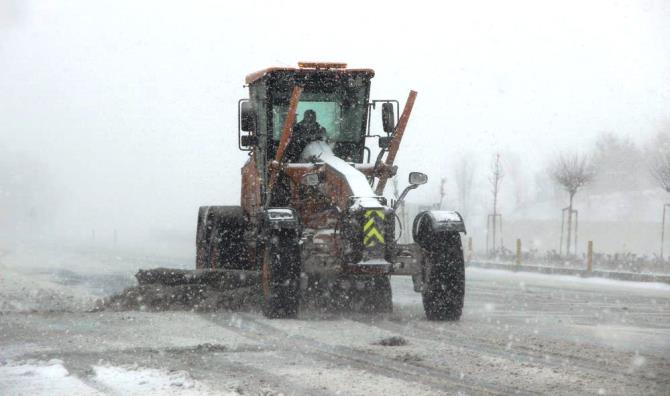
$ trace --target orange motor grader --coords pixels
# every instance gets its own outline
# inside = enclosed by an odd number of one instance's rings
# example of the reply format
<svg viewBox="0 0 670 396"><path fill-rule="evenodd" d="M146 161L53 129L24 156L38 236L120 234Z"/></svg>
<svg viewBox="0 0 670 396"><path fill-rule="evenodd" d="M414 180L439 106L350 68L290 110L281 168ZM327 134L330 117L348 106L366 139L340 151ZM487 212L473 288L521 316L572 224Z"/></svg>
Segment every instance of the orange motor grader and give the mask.
<svg viewBox="0 0 670 396"><path fill-rule="evenodd" d="M430 320L455 320L461 317L464 294L464 264L460 232L466 232L463 220L457 212L434 210L418 213L411 227L414 244L401 245L396 242L396 225L407 230L408 226L400 223L396 211L409 191L427 182L427 175L417 172L409 173L409 185L397 200L389 202L383 195L387 180L396 174L394 163L417 94L412 90L399 117L399 102L394 100L369 100L370 84L375 72L370 69L350 69L339 63L300 63L298 68L276 67L255 72L245 77L250 97L238 102L238 147L250 154L242 169L241 202L239 206L204 206L199 209L196 242L196 268L199 273L231 271L256 275L262 286L263 313L270 318L296 317L303 295L316 292L330 297L334 290L355 289L352 300L376 311L387 312L392 310L390 275L412 275L415 291L422 293L425 313ZM371 113L381 108L383 130L376 134L371 131ZM376 143L376 159L371 159L372 143Z"/></svg>

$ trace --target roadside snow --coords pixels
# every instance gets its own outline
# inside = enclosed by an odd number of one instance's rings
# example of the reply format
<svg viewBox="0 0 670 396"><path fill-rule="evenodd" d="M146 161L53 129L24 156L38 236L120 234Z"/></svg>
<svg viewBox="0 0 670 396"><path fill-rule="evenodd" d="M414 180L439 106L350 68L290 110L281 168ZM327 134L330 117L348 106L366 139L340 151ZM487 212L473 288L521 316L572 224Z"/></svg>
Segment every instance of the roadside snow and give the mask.
<svg viewBox="0 0 670 396"><path fill-rule="evenodd" d="M670 285L662 283L626 281L593 277L585 278L577 276L566 275L546 274L526 272L517 272L494 269L487 269L472 267L466 268L466 280L470 274L475 280L484 280L489 281L493 280L525 282L544 286L549 285L557 288L564 287L590 288L597 287L605 289L631 289L655 291L665 291L670 292Z"/></svg>
<svg viewBox="0 0 670 396"><path fill-rule="evenodd" d="M60 360L52 360L47 362L14 365L10 364L0 365L0 393L7 396L20 395L103 395L93 388L87 385L77 378L71 376Z"/></svg>
<svg viewBox="0 0 670 396"><path fill-rule="evenodd" d="M20 364L8 364L0 365L0 394L9 396L20 395L90 395L95 396L109 393L125 395L201 395L205 394L228 395L240 395L233 391L222 392L219 388L215 391L204 384L193 379L187 371L169 371L150 368L139 368L135 366L118 367L114 366L93 366L94 375L86 380L90 385L83 380L71 375L60 360L55 359L47 362L35 362Z"/></svg>
<svg viewBox="0 0 670 396"><path fill-rule="evenodd" d="M185 371L169 371L150 368L139 368L131 366L124 367L106 366L93 366L95 374L93 380L108 389L113 389L115 393L127 395L198 395L207 394L228 395L238 395L238 393L213 391L205 385L196 381Z"/></svg>

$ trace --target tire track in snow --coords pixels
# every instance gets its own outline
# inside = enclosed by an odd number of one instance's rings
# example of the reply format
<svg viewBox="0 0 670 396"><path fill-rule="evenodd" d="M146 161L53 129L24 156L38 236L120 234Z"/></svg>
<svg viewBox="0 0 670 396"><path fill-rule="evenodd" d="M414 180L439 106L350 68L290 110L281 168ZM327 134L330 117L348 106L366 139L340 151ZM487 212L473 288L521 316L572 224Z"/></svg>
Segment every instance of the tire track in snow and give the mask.
<svg viewBox="0 0 670 396"><path fill-rule="evenodd" d="M630 363L635 357L628 353L613 353L619 356L613 360L605 358L599 360L587 358L574 354L535 348L520 344L514 344L513 350L508 350L489 339L470 334L465 335L462 331L430 328L425 328L423 323L415 323L412 327L388 321L383 321L371 323L361 319L352 319L357 322L390 331L406 337L416 339L430 343L445 343L455 348L464 350L476 355L486 355L497 358L508 360L510 365L518 365L521 358L523 363L541 366L537 368L548 368L557 369L569 375L586 377L590 375L601 379L606 382L616 379L624 386L634 390L640 385L639 380L654 381L659 388L666 388L670 386L667 381L663 382L661 376L650 374L645 370L630 370ZM668 370L668 364L649 357L655 365L656 371L660 374ZM616 369L609 369L613 364L622 363L622 359L627 364L619 364ZM599 349L595 352L602 353L603 349ZM592 377L583 379L593 381ZM552 341L542 340L546 344ZM579 345L584 349L588 345ZM638 380L632 383L631 380Z"/></svg>
<svg viewBox="0 0 670 396"><path fill-rule="evenodd" d="M103 351L81 351L55 352L23 355L17 360L32 359L57 359L62 361L65 368L75 377L88 386L106 395L124 394L97 381L93 367L103 365L120 366L131 366L139 368L154 368L168 370L187 370L195 381L200 381L214 389L220 388L220 381L230 377L237 379L244 378L245 384L235 387L241 389L242 394L279 394L281 389L290 389L291 394L306 394L318 396L332 396L332 393L311 387L304 387L299 384L287 382L285 378L268 370L261 369L249 363L251 354L274 352L274 348L265 347L261 350L258 346L245 345L235 348L226 348L209 352L190 347L178 348L171 347L161 348L133 348L111 349ZM221 391L231 391L223 387Z"/></svg>
<svg viewBox="0 0 670 396"><path fill-rule="evenodd" d="M228 321L216 321L214 322L247 337L254 338L260 342L291 350L296 350L303 354L312 355L321 359L340 365L344 364L365 371L386 377L422 384L444 392L465 391L471 394L513 394L528 395L537 393L514 387L484 382L475 383L464 381L456 374L449 370L426 366L416 362L402 362L368 351L362 351L339 345L328 344L310 337L293 335L250 314L244 313L236 313L242 319L233 325ZM264 331L258 334L259 329Z"/></svg>

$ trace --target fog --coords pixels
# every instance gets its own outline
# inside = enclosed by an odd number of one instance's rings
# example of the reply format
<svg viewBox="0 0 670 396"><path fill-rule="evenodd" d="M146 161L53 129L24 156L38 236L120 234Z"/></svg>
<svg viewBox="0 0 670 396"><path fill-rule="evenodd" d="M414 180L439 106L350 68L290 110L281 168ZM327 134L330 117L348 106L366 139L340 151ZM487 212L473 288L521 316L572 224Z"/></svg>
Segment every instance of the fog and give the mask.
<svg viewBox="0 0 670 396"><path fill-rule="evenodd" d="M299 60L344 61L352 67L369 67L376 70L371 97L405 99L410 88L420 92L397 160L403 180L411 169L428 173L431 183L409 199L426 203L439 201L440 178L454 178L453 169L465 154L477 164L474 185L477 201L471 210L485 216L488 168L491 156L499 151L525 175L520 184L534 200L549 185L536 177L558 151L589 151L603 131L645 146L670 123L670 5L667 1L463 2L427 3L408 9L405 4L350 2L316 5L312 2L147 2L32 1L6 0L0 3L0 227L6 241L30 236L110 244L115 229L120 244L134 245L145 239L160 240L182 235L193 238L197 207L206 204L235 204L239 202L240 168L247 154L237 150L237 100L247 96L243 84L245 74L270 66L295 66ZM458 206L458 196L452 181L444 206ZM500 199L512 211L515 192L509 189ZM547 215L560 216L560 206L545 205ZM475 236L483 221L473 212ZM615 211L605 220L619 220ZM663 202L660 189L654 202Z"/></svg>
<svg viewBox="0 0 670 396"><path fill-rule="evenodd" d="M170 1L0 0L0 394L44 395L153 394L178 395L382 394L387 395L499 394L581 394L670 395L670 219L661 243L661 213L670 195L670 0L497 0L400 2L330 1ZM296 234L285 210L272 211L254 233L239 211L206 210L195 248L198 206L240 204L240 169L249 154L238 150L238 99L247 97L245 75L272 66L296 67L299 61L345 62L352 68L374 68L371 99L398 99L402 107L411 89L419 93L396 160L400 174L388 183L385 194L390 199L406 186L409 171L423 171L429 176L396 211L380 210L362 182L366 195L351 205L366 212L340 215L322 196L303 185L309 208L302 212L305 228ZM440 224L436 231L428 213L420 217L416 241L408 229L419 212L428 209L459 210L466 227L453 212L432 212ZM303 138L324 135L318 124L301 124ZM405 226L392 242L386 225L395 218ZM379 105L372 118L373 134L381 132ZM563 228L561 213L576 213L575 220ZM495 200L490 182L494 160L497 171ZM495 233L486 229L489 216L496 219ZM355 172L341 163L340 173Z"/></svg>

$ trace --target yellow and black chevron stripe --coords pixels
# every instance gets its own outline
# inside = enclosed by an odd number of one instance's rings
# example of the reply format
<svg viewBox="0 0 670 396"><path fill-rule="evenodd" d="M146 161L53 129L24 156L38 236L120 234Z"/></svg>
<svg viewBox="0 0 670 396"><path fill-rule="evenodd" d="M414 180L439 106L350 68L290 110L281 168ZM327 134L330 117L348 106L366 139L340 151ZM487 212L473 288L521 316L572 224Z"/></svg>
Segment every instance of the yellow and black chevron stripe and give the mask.
<svg viewBox="0 0 670 396"><path fill-rule="evenodd" d="M364 231L364 240L363 240L365 247L373 247L378 244L385 244L384 235L385 214L381 209L372 209L370 210L366 210L364 216L365 216Z"/></svg>

